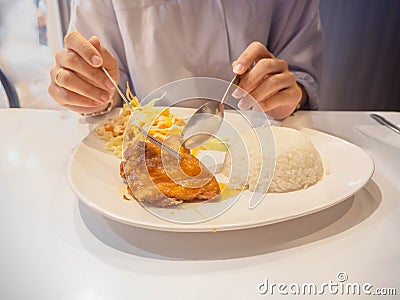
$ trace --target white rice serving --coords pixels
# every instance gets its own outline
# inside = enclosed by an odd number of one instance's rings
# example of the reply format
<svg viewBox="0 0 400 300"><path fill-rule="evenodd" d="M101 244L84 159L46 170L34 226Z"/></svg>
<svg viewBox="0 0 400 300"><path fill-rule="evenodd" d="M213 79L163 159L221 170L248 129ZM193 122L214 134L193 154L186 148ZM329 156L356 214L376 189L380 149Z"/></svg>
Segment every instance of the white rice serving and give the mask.
<svg viewBox="0 0 400 300"><path fill-rule="evenodd" d="M273 192L280 193L294 191L307 188L322 179L324 173L324 169L321 157L309 138L302 132L289 128L272 126L271 131L267 128L257 128L241 135L241 137L234 141L230 148L225 158L223 169L223 174L229 178L228 187L235 189L247 188L251 191L260 192ZM273 150L273 140L275 140L275 153ZM269 139L272 132L273 138Z"/></svg>

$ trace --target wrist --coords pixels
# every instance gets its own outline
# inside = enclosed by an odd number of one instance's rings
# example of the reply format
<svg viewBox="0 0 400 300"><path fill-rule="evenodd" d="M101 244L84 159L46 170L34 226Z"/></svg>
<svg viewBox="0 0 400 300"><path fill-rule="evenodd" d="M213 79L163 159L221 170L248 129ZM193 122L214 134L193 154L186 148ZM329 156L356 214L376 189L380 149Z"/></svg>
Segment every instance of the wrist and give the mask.
<svg viewBox="0 0 400 300"><path fill-rule="evenodd" d="M307 92L304 87L301 83L297 82L298 87L301 89L302 95L300 100L296 109L296 111L305 106L308 104L308 96Z"/></svg>

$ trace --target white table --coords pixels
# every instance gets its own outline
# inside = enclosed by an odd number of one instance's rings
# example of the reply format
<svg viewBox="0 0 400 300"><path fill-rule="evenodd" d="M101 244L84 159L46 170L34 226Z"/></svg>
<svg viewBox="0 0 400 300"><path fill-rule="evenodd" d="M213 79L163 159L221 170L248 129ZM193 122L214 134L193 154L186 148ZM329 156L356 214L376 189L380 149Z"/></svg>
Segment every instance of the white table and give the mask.
<svg viewBox="0 0 400 300"><path fill-rule="evenodd" d="M311 127L346 139L366 149L375 160L376 168L372 181L353 197L331 208L309 216L264 227L238 231L196 234L159 232L127 226L102 217L80 202L70 189L67 180L67 164L73 149L95 124L87 124L75 114L64 112L32 110L5 110L0 110L0 241L0 299L252 299L262 298L256 287L267 278L270 283L310 283L321 284L330 280L338 282L336 276L338 272L347 272L349 282L373 284L373 289L397 287L397 298L400 294L400 151L362 136L353 130L354 124L377 124L364 112L301 112L287 121L303 123ZM400 123L400 113L381 113L396 123ZM275 288L274 295L280 294Z"/></svg>

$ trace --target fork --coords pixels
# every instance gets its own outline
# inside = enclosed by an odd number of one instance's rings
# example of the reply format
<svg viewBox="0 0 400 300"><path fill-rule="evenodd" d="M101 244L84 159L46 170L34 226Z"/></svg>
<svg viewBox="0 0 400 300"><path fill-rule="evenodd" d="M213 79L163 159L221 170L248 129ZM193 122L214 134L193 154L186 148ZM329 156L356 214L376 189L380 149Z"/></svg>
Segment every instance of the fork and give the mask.
<svg viewBox="0 0 400 300"><path fill-rule="evenodd" d="M135 125L142 134L152 143L158 147L159 147L178 160L181 160L181 155L175 150L166 145L160 141L158 140L148 132L142 128L139 124L135 124ZM110 80L123 100L128 106L130 109L132 114L132 108L131 110L130 102L126 97L117 84L106 69L103 66L101 67L103 71Z"/></svg>

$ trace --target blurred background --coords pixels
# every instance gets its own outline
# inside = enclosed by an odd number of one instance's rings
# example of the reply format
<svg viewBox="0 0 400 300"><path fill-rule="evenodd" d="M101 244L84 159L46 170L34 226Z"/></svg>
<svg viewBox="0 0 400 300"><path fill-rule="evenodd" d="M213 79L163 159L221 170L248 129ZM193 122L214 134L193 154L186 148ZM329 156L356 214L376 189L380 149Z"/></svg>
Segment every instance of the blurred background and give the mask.
<svg viewBox="0 0 400 300"><path fill-rule="evenodd" d="M320 110L383 110L400 111L400 36L397 31L400 26L400 0L320 0L320 8L321 20L324 33L324 66L320 89ZM59 109L46 92L49 81L49 70L53 63L54 53L63 47L63 36L67 29L69 17L69 0L0 0L0 67L14 86L22 107ZM0 108L10 104L4 102L6 92L3 87L0 91Z"/></svg>
<svg viewBox="0 0 400 300"><path fill-rule="evenodd" d="M333 110L387 110L400 111L400 37L399 33L400 23L400 1L396 0L320 0L320 7L321 20L324 33L324 66L320 92L320 98L321 102L320 109Z"/></svg>

